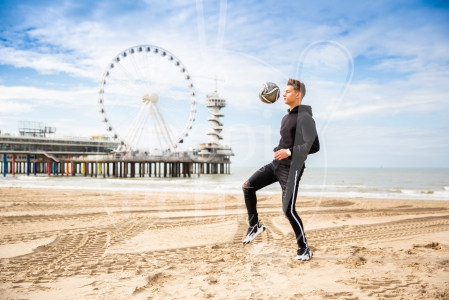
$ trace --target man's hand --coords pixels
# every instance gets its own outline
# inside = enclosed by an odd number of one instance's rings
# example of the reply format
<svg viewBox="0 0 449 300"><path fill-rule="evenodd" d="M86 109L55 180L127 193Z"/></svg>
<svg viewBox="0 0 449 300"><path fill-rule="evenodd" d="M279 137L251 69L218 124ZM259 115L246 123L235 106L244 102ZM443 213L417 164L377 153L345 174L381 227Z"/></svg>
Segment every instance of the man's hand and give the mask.
<svg viewBox="0 0 449 300"><path fill-rule="evenodd" d="M274 158L278 160L282 160L288 157L289 157L287 153L286 152L287 149L281 149L277 151L274 154Z"/></svg>

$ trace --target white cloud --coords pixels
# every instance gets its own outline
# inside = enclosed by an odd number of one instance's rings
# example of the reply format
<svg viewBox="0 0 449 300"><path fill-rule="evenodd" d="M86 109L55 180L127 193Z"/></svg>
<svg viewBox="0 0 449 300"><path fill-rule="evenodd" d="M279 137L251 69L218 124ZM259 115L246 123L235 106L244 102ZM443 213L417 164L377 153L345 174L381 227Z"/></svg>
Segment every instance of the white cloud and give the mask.
<svg viewBox="0 0 449 300"><path fill-rule="evenodd" d="M94 106L98 106L96 89L89 88L69 90L53 90L33 87L21 86L0 86L0 94L3 96L1 101L5 104L25 102L30 103L30 105L20 104L28 108L40 106L41 107L52 108L64 106L65 107L83 107L88 108Z"/></svg>
<svg viewBox="0 0 449 300"><path fill-rule="evenodd" d="M33 106L29 104L17 102L10 101L6 101L2 99L1 101L0 99L0 115L21 115L21 114L29 112L33 110Z"/></svg>

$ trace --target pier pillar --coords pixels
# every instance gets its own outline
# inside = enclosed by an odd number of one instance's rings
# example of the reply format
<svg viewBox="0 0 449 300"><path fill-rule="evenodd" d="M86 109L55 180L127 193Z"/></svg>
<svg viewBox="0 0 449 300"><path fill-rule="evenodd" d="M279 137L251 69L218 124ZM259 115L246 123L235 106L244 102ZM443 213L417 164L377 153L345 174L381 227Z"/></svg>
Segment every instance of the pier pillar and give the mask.
<svg viewBox="0 0 449 300"><path fill-rule="evenodd" d="M11 173L14 177L15 175L15 154L12 154L12 160L11 169Z"/></svg>
<svg viewBox="0 0 449 300"><path fill-rule="evenodd" d="M112 163L113 171L112 169L113 173L113 177L116 178L117 178L117 163L115 162Z"/></svg>
<svg viewBox="0 0 449 300"><path fill-rule="evenodd" d="M51 162L47 162L47 173L49 177L51 174Z"/></svg>
<svg viewBox="0 0 449 300"><path fill-rule="evenodd" d="M30 170L31 166L30 161L30 156L31 155L27 154L26 170L27 177L28 176L30 175Z"/></svg>
<svg viewBox="0 0 449 300"><path fill-rule="evenodd" d="M7 171L7 156L5 153L3 156L3 175L5 178Z"/></svg>
<svg viewBox="0 0 449 300"><path fill-rule="evenodd" d="M135 162L131 162L130 165L131 169L130 167L130 178L135 178Z"/></svg>

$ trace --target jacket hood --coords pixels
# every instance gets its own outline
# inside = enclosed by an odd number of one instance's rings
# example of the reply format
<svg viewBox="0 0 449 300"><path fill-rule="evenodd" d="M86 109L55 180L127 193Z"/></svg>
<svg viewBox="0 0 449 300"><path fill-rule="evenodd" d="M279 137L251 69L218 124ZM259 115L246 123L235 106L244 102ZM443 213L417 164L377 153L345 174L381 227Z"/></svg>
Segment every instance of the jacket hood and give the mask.
<svg viewBox="0 0 449 300"><path fill-rule="evenodd" d="M301 111L305 111L306 112L311 116L313 116L312 111L312 110L311 106L305 105L301 105L294 107L292 110L288 109L288 112L291 113L297 113Z"/></svg>

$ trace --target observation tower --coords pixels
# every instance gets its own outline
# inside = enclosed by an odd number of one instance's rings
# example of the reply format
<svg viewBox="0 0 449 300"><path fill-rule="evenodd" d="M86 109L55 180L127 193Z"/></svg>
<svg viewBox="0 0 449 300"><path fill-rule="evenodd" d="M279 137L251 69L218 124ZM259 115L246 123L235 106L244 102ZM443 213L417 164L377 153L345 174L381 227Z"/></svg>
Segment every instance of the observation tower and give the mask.
<svg viewBox="0 0 449 300"><path fill-rule="evenodd" d="M230 174L230 156L234 156L232 148L226 145L223 145L219 142L224 138L220 135L223 129L223 125L220 121L220 118L225 116L219 111L226 106L226 99L219 96L217 89L217 81L225 81L215 78L215 90L210 94L206 95L206 107L211 108L207 111L211 114L208 119L211 130L206 134L209 136L209 141L198 145L193 151L206 162L211 162L210 169L206 170L205 173L210 174L215 174L219 173L226 174Z"/></svg>
<svg viewBox="0 0 449 300"><path fill-rule="evenodd" d="M220 134L223 129L223 125L218 118L224 117L224 114L221 114L220 111L221 108L226 106L226 98L220 98L216 90L211 94L206 96L206 107L211 108L208 112L212 115L208 119L209 123L209 127L213 130L207 133L210 137L209 143L219 145L221 140L223 139Z"/></svg>

